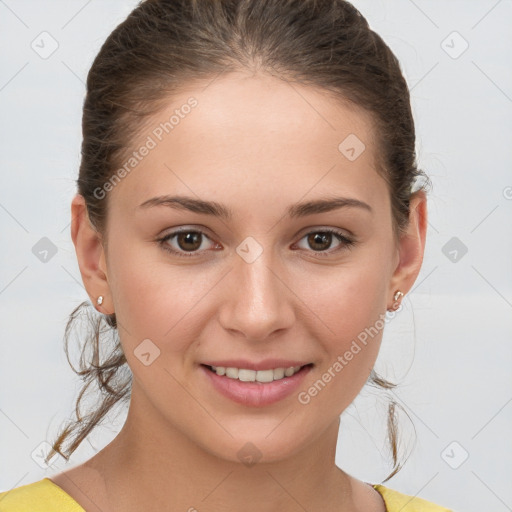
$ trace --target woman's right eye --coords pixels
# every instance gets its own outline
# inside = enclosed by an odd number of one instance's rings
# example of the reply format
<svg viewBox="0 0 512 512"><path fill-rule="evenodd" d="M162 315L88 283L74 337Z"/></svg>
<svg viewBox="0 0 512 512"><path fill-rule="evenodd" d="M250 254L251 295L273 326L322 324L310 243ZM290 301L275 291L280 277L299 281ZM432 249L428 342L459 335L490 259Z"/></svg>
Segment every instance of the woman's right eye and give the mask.
<svg viewBox="0 0 512 512"><path fill-rule="evenodd" d="M195 256L195 253L199 253L202 245L203 239L209 239L206 234L201 231L193 230L179 230L168 234L157 240L164 250L170 253L178 256L189 257ZM169 242L175 238L176 246L172 247Z"/></svg>

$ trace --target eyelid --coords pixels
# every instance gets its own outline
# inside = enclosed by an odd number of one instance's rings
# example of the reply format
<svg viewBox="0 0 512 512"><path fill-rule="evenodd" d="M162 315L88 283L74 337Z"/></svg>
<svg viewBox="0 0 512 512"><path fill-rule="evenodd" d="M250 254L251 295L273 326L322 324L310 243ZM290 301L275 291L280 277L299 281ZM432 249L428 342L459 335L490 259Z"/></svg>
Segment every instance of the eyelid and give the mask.
<svg viewBox="0 0 512 512"><path fill-rule="evenodd" d="M306 250L306 252L315 254L315 256L324 257L329 257L344 251L344 250L351 249L356 245L357 241L354 235L349 235L339 228L324 227L310 229L304 233L294 245L298 244L308 235L315 233L327 233L332 235L340 243L336 248L323 251Z"/></svg>
<svg viewBox="0 0 512 512"><path fill-rule="evenodd" d="M327 257L351 248L358 242L352 233L346 234L341 228L325 227L310 227L300 235L298 233L298 241L292 245L295 245L308 235L315 233L326 233L330 234L341 243L337 248L322 251L304 250L321 257ZM168 233L163 235L156 240L164 250L174 255L181 257L193 257L202 255L206 250L188 252L169 248L168 241L181 233L198 233L211 241L218 247L219 243L214 241L209 235L206 228L199 228L187 226L183 226L173 230Z"/></svg>
<svg viewBox="0 0 512 512"><path fill-rule="evenodd" d="M355 239L355 234L350 231L346 229L337 227L329 226L323 226L316 226L305 228L303 230L299 231L296 237L300 236L301 240L305 235L312 233L321 232L330 232L338 234L347 238L351 238Z"/></svg>
<svg viewBox="0 0 512 512"><path fill-rule="evenodd" d="M179 257L193 257L197 255L201 255L205 250L199 251L194 251L188 252L174 249L169 246L168 241L172 239L181 233L198 233L212 242L213 244L218 245L208 234L206 228L199 228L186 226L177 228L157 238L156 241L163 249L172 255L175 255Z"/></svg>

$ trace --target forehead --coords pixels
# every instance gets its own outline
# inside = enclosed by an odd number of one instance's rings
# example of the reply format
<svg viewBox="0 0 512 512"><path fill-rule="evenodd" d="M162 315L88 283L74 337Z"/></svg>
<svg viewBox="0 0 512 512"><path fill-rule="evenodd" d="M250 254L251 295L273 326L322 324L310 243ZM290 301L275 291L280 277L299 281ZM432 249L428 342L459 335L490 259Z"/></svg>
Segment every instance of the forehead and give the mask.
<svg viewBox="0 0 512 512"><path fill-rule="evenodd" d="M364 110L335 98L321 89L304 86L267 75L250 76L242 73L231 73L206 82L192 84L171 97L161 110L147 119L136 141L132 141L130 149L136 151L144 146L150 147L111 194L127 208L132 209L150 196L176 192L206 196L223 194L226 198L240 196L248 197L268 193L268 199L289 197L292 203L309 191L321 193L334 189L360 196L361 200L374 201L382 192L384 183L376 171L374 134L371 116Z"/></svg>

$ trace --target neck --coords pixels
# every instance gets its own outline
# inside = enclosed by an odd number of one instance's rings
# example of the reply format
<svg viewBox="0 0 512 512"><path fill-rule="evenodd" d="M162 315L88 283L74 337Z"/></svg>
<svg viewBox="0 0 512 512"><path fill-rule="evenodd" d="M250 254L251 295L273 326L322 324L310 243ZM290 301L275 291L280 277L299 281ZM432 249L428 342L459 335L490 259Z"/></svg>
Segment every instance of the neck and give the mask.
<svg viewBox="0 0 512 512"><path fill-rule="evenodd" d="M220 458L195 443L176 427L164 422L155 414L139 406L134 390L127 419L121 431L113 441L86 464L89 470L98 471L104 484L105 497L111 505L105 512L120 510L128 512L144 509L181 510L186 511L211 510L259 512L263 509L269 511L322 510L326 512L355 512L352 478L335 465L335 456L340 418L300 451L283 460L249 465Z"/></svg>

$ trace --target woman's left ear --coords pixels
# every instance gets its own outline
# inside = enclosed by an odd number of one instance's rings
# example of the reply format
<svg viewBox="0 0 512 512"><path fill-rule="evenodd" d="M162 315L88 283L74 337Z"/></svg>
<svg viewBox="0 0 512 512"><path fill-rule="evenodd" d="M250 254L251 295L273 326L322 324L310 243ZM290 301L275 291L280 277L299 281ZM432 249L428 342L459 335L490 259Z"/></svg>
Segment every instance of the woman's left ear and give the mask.
<svg viewBox="0 0 512 512"><path fill-rule="evenodd" d="M399 260L390 281L389 294L389 300L393 302L393 296L398 289L405 295L412 287L420 271L423 260L425 246L427 226L427 199L426 194L423 190L419 190L411 195L409 212L409 223L405 231L400 237L398 244L399 252Z"/></svg>

